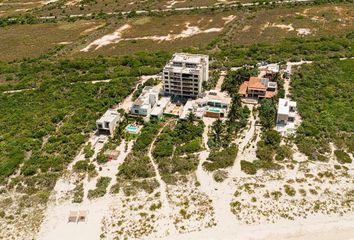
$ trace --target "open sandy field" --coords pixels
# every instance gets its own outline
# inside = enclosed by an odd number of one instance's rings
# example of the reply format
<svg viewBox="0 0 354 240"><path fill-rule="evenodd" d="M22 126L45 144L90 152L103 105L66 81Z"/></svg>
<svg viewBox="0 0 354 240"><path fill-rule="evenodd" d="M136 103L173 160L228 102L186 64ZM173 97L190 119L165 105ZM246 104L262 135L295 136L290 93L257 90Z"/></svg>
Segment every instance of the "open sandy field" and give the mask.
<svg viewBox="0 0 354 240"><path fill-rule="evenodd" d="M96 54L106 55L109 54L125 54L140 51L148 51L165 50L172 51L189 47L205 45L215 37L223 32L237 16L230 13L220 13L218 14L200 14L184 16L179 15L164 17L144 17L131 20L119 25L114 25L107 28L101 36L97 36L91 41L87 41L87 43L74 50L71 54L82 56Z"/></svg>
<svg viewBox="0 0 354 240"><path fill-rule="evenodd" d="M48 23L29 25L19 25L0 28L0 42L1 40L0 50L1 54L0 59L5 60L21 59L25 57L37 57L53 49L57 46L65 46L74 43L83 37L95 30L97 27L102 26L103 22L99 21L79 21L71 23L67 22L55 23Z"/></svg>
<svg viewBox="0 0 354 240"><path fill-rule="evenodd" d="M324 36L334 36L343 34L354 29L353 21L354 23L354 6L351 4L344 4L346 5L328 6L302 6L294 8L286 8L281 7L273 9L261 9L256 12L249 12L241 19L233 24L233 29L229 34L227 39L242 44L251 44L265 42L275 42L284 38L297 37L302 37L306 38Z"/></svg>

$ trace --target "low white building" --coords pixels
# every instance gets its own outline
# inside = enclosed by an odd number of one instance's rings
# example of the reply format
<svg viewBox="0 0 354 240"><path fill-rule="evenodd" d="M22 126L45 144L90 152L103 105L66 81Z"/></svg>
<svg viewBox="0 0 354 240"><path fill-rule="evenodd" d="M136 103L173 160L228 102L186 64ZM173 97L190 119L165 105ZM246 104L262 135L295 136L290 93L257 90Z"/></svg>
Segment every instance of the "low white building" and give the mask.
<svg viewBox="0 0 354 240"><path fill-rule="evenodd" d="M259 67L259 70L264 71L266 71L266 73L271 74L275 74L279 72L280 71L280 67L279 64L275 63L271 63L273 64L267 64Z"/></svg>
<svg viewBox="0 0 354 240"><path fill-rule="evenodd" d="M196 100L196 102L199 107L204 109L204 116L207 117L217 118L221 118L225 116L228 110L231 103L231 98L225 93L213 90L204 93L203 97Z"/></svg>
<svg viewBox="0 0 354 240"><path fill-rule="evenodd" d="M106 132L112 135L113 135L118 122L121 120L120 115L116 110L110 109L108 109L100 119L96 121L96 126L98 131L101 132Z"/></svg>
<svg viewBox="0 0 354 240"><path fill-rule="evenodd" d="M155 117L159 119L161 118L164 112L164 111L169 103L170 103L171 99L170 97L160 97L162 98L158 100L156 104L153 108L151 112L151 117Z"/></svg>
<svg viewBox="0 0 354 240"><path fill-rule="evenodd" d="M187 119L189 115L190 114L192 113L196 115L197 118L203 118L205 112L204 108L198 106L198 105L195 100L189 99L183 107L182 111L179 117L181 119Z"/></svg>
<svg viewBox="0 0 354 240"><path fill-rule="evenodd" d="M296 109L297 105L296 102L288 100L289 99L280 98L278 103L277 120L277 124L282 125L286 125L289 123L293 123L295 120L297 108Z"/></svg>
<svg viewBox="0 0 354 240"><path fill-rule="evenodd" d="M141 94L135 101L131 108L131 114L136 115L144 116L145 117L149 117L151 113L153 107L156 103L157 102L159 93L154 89L150 86L145 86Z"/></svg>

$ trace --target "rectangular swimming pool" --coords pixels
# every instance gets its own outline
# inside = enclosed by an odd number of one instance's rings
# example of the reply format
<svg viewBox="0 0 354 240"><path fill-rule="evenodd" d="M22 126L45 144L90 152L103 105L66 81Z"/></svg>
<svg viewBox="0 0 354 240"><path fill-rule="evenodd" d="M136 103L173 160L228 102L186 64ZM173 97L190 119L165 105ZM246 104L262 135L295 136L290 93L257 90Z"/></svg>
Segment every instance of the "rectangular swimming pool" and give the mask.
<svg viewBox="0 0 354 240"><path fill-rule="evenodd" d="M214 108L209 107L207 110L207 111L216 113L220 113L220 109Z"/></svg>
<svg viewBox="0 0 354 240"><path fill-rule="evenodd" d="M140 128L134 125L129 125L126 127L126 131L130 133L134 133L134 134L138 132L139 129Z"/></svg>

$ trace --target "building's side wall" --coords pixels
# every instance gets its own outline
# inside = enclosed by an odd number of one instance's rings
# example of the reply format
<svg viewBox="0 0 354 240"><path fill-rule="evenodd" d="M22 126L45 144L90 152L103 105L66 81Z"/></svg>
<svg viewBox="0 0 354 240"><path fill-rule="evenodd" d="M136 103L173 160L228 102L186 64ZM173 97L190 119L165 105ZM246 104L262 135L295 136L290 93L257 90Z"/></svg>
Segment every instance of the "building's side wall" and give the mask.
<svg viewBox="0 0 354 240"><path fill-rule="evenodd" d="M277 123L282 123L287 124L288 120L288 115L280 114L278 114L277 117Z"/></svg>

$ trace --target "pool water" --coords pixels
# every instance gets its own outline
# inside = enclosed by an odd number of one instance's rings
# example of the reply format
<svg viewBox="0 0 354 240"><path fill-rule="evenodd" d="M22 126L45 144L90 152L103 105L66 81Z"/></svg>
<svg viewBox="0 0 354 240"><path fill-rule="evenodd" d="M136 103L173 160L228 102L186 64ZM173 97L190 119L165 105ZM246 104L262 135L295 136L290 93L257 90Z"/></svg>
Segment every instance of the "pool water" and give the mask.
<svg viewBox="0 0 354 240"><path fill-rule="evenodd" d="M212 108L208 108L208 111L216 113L220 113L220 109Z"/></svg>
<svg viewBox="0 0 354 240"><path fill-rule="evenodd" d="M129 125L126 127L126 131L127 131L131 133L137 133L137 132L139 129L139 127L133 125Z"/></svg>

